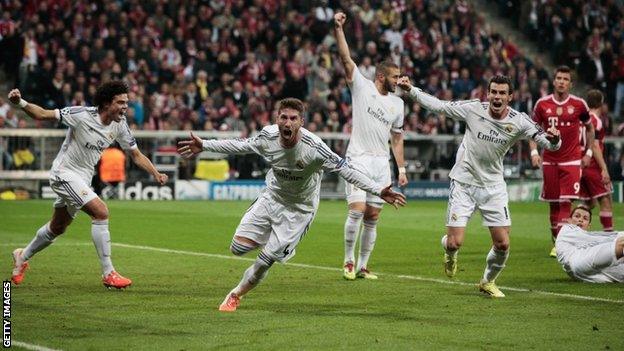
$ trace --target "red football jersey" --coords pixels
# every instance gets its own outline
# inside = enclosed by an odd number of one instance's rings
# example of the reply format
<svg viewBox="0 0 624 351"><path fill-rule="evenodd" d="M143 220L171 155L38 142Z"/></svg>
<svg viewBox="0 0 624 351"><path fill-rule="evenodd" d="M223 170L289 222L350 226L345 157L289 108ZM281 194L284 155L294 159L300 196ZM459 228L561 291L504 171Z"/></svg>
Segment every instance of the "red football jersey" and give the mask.
<svg viewBox="0 0 624 351"><path fill-rule="evenodd" d="M595 140L598 141L600 149L604 156L604 146L605 130L602 121L599 116L591 112L590 111L591 122L594 126L595 132ZM583 149L587 149L587 144L585 136L585 126L581 126L580 130L581 134L581 145ZM590 165L587 167L592 167L600 169L594 157L592 157Z"/></svg>
<svg viewBox="0 0 624 351"><path fill-rule="evenodd" d="M588 113L589 110L584 100L571 94L562 103L555 100L553 95L551 94L538 100L533 111L533 120L545 130L554 125L560 131L562 142L561 148L557 151L544 150L543 157L543 161L554 163L560 163L572 161L577 161L581 159L583 150L581 146L580 133L580 127L584 124L590 123L590 119Z"/></svg>

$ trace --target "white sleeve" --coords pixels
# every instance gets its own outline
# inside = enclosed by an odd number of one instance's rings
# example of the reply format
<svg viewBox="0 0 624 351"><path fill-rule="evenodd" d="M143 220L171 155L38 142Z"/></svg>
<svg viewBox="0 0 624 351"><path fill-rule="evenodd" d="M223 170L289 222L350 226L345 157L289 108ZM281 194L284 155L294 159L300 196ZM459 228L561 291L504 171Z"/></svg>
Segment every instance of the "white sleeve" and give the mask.
<svg viewBox="0 0 624 351"><path fill-rule="evenodd" d="M562 141L561 137L557 144L553 144L546 138L546 134L543 129L532 120L531 121L530 117L526 114L522 112L520 117L522 121L523 125L523 132L526 137L534 141L541 147L547 149L551 151L557 151L561 147Z"/></svg>
<svg viewBox="0 0 624 351"><path fill-rule="evenodd" d="M366 85L371 83L371 81L366 78L361 72L359 68L356 66L353 71L353 75L351 85L352 95L358 94L364 90L362 89L366 89Z"/></svg>
<svg viewBox="0 0 624 351"><path fill-rule="evenodd" d="M244 154L255 153L263 156L262 153L261 136L256 137L242 139L240 138L235 139L213 140L203 140L202 142L203 150L227 154Z"/></svg>
<svg viewBox="0 0 624 351"><path fill-rule="evenodd" d="M86 108L83 106L73 106L69 107L66 107L59 110L55 110L55 115L59 118L60 122L70 127L75 127L81 122L80 114L86 112Z"/></svg>
<svg viewBox="0 0 624 351"><path fill-rule="evenodd" d="M322 168L327 171L332 172L338 172L338 174L348 182L374 195L379 196L384 187L379 185L364 174L349 165L344 158L342 158L329 149L327 145L323 143L316 144L317 157L320 162L322 162Z"/></svg>
<svg viewBox="0 0 624 351"><path fill-rule="evenodd" d="M433 112L442 113L449 117L463 121L465 120L468 114L470 105L480 100L447 101L444 101L424 92L420 89L414 86L410 91L410 95L415 98L420 105Z"/></svg>
<svg viewBox="0 0 624 351"><path fill-rule="evenodd" d="M138 148L136 141L130 130L128 125L126 121L121 121L121 131L117 137L116 140L124 150L129 150Z"/></svg>
<svg viewBox="0 0 624 351"><path fill-rule="evenodd" d="M392 132L397 133L402 133L403 131L404 122L405 110L405 104L401 102L401 111L399 115L397 117L392 125Z"/></svg>

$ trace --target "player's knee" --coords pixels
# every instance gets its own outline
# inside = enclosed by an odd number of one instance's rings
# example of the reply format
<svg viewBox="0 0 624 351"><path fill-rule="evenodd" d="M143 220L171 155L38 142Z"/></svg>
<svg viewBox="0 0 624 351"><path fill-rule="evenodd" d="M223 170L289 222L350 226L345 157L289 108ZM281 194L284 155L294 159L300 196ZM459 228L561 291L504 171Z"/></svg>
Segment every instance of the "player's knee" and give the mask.
<svg viewBox="0 0 624 351"><path fill-rule="evenodd" d="M65 232L68 225L68 224L63 223L59 223L51 222L49 225L49 230L52 234L54 237L59 236Z"/></svg>
<svg viewBox="0 0 624 351"><path fill-rule="evenodd" d="M254 243L249 240L244 240L239 236L235 236L231 243L230 248L230 250L234 255L239 256L243 255L256 248L257 244Z"/></svg>
<svg viewBox="0 0 624 351"><path fill-rule="evenodd" d="M100 220L98 221L107 220L109 217L109 211L106 205L104 203L103 205L98 208L98 209L94 211L93 216L93 220Z"/></svg>
<svg viewBox="0 0 624 351"><path fill-rule="evenodd" d="M510 244L508 239L506 240L499 240L494 242L493 245L497 250L502 251L507 251L509 248Z"/></svg>
<svg viewBox="0 0 624 351"><path fill-rule="evenodd" d="M364 221L377 221L379 217L379 213L380 213L379 209L375 208L367 208L367 209L364 214Z"/></svg>
<svg viewBox="0 0 624 351"><path fill-rule="evenodd" d="M351 209L350 209L348 213L348 217L352 220L356 221L362 219L364 216L364 212L359 210Z"/></svg>
<svg viewBox="0 0 624 351"><path fill-rule="evenodd" d="M449 250L453 251L457 250L461 247L462 243L457 240L454 239L456 238L448 237L446 243L446 248Z"/></svg>

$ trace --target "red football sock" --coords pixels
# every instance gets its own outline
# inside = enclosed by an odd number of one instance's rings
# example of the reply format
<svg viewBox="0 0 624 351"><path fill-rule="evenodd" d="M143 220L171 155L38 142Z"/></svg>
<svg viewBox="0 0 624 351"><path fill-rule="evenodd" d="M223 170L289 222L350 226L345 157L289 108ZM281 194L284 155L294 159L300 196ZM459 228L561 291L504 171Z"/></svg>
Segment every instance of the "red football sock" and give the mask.
<svg viewBox="0 0 624 351"><path fill-rule="evenodd" d="M599 215L600 217L600 221L603 227L604 232L605 231L613 231L613 216L611 211L600 211Z"/></svg>
<svg viewBox="0 0 624 351"><path fill-rule="evenodd" d="M551 202L549 203L550 207L550 217L549 215L550 223L551 233L553 240L556 238L558 231L559 216L560 212L559 207L559 203L557 202Z"/></svg>

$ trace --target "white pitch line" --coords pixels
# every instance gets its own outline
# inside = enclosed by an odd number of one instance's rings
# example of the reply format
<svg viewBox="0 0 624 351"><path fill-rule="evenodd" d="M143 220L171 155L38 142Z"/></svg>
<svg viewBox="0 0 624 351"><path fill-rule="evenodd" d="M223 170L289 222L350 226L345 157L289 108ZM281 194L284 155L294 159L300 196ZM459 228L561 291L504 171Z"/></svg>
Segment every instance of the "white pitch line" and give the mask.
<svg viewBox="0 0 624 351"><path fill-rule="evenodd" d="M39 351L62 351L58 349L54 349L38 345L17 341L12 341L12 346L18 346L24 348L28 350Z"/></svg>
<svg viewBox="0 0 624 351"><path fill-rule="evenodd" d="M158 252L215 258L253 262L255 259L236 256L187 251L147 246L118 243L113 243L112 246ZM502 286L498 287L504 290L529 293L581 300L605 302L620 304L624 304L624 300L613 299L565 293L561 293L525 288ZM477 284L453 280L449 280L410 275L405 275L375 272L376 274L386 276L398 278L451 285L468 286L474 286ZM321 266L298 263L287 263L284 265L289 266L321 270L336 271L341 271L341 268ZM88 246L93 245L90 243L70 243L60 244L63 246ZM0 246L14 246L18 247L25 244L0 244Z"/></svg>
<svg viewBox="0 0 624 351"><path fill-rule="evenodd" d="M113 243L113 246L145 250L168 253L217 258L247 261L255 261L255 259L233 256L187 251L128 244L117 243ZM572 294L565 293L561 293L523 288L500 286L501 289L519 292L534 293L543 295L567 298L583 300L595 301L624 304L624 300L620 300ZM400 275L374 272L380 275L395 277L401 279L405 279L453 285L468 286L475 286L475 283L471 283L451 280L447 280L432 278L410 275ZM295 263L287 263L284 265L296 267L335 271L341 271L341 268L320 266L314 265Z"/></svg>

